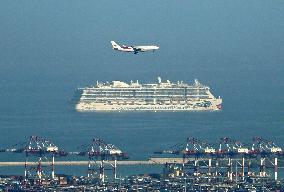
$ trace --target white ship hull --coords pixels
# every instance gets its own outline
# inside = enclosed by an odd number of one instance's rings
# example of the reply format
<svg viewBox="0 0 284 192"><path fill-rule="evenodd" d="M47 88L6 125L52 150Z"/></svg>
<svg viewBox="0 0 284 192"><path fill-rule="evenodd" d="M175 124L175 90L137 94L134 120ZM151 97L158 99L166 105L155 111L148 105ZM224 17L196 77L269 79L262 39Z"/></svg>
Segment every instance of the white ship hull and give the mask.
<svg viewBox="0 0 284 192"><path fill-rule="evenodd" d="M91 87L77 89L82 92L79 100L76 106L76 110L81 112L88 111L216 111L221 109L222 99L214 97L214 95L210 92L210 88L201 84L196 79L193 85L186 84L181 81L176 83L171 83L168 79L166 82L162 82L160 76L157 83L140 84L138 81L136 82L131 81L130 84L120 81L115 81L103 83L96 82L98 83Z"/></svg>
<svg viewBox="0 0 284 192"><path fill-rule="evenodd" d="M135 104L108 104L104 103L88 102L81 102L76 105L76 110L81 112L94 111L214 111L221 110L221 107L222 99L216 99L213 103L211 100L211 105L206 107L198 105L197 103L183 104L165 104L161 105L157 104L143 104L139 105Z"/></svg>

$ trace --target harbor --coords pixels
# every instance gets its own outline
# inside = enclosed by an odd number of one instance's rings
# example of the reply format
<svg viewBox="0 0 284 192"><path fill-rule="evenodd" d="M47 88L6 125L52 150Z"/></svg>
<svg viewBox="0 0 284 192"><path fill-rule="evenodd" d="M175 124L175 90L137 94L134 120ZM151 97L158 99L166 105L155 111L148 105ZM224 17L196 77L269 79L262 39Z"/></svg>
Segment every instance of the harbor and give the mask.
<svg viewBox="0 0 284 192"><path fill-rule="evenodd" d="M284 192L284 38L284 2L279 0L231 1L192 0L168 1L161 0L149 1L96 1L92 0L76 1L65 0L37 1L33 0L17 1L5 0L0 2L0 145L0 192L95 192L99 191L120 192Z"/></svg>
<svg viewBox="0 0 284 192"><path fill-rule="evenodd" d="M259 137L254 137L250 145L245 145L238 141L226 137L220 139L218 147L214 148L214 146L204 141L191 137L186 138L184 142L161 151L153 151L153 157L150 157L146 160L133 160L122 150L114 145L107 142L100 138L93 138L89 144L84 146L81 151L64 151L48 139L37 136L31 136L29 141L13 146L15 148L1 148L1 153L12 153L25 154L25 161L15 162L0 162L0 167L13 167L11 166L23 167L23 175L5 175L1 176L2 189L11 189L21 191L32 191L36 190L45 191L65 191L63 190L84 191L166 191L164 190L182 191L280 191L284 189L283 180L279 176L284 166L284 154L281 148L272 141ZM119 173L119 168L125 166L159 166L162 170L158 173L147 173L135 175L130 174L123 176ZM63 173L57 173L56 171L59 166L67 166L71 168L76 166L86 169L86 175L67 175ZM72 160L76 155L87 159L80 161ZM61 157L68 158L71 160L61 161L56 161Z"/></svg>

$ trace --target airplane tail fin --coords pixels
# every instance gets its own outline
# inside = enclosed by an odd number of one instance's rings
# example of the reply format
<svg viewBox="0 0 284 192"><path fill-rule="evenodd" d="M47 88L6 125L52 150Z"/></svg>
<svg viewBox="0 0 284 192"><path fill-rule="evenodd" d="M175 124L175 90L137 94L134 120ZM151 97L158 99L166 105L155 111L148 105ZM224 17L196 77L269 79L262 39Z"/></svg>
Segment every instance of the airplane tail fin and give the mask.
<svg viewBox="0 0 284 192"><path fill-rule="evenodd" d="M121 48L115 41L111 41L112 47L113 49L118 50L120 48Z"/></svg>

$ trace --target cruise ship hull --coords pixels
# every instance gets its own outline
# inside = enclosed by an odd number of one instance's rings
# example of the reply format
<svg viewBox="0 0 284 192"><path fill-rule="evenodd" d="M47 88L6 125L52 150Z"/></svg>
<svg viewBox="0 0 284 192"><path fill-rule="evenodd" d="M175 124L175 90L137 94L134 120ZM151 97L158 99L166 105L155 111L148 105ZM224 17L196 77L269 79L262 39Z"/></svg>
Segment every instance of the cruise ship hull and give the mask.
<svg viewBox="0 0 284 192"><path fill-rule="evenodd" d="M222 99L217 99L213 102L212 100L210 106L203 106L202 102L186 104L165 104L161 105L153 104L143 104L139 105L131 104L108 104L104 103L88 102L81 102L76 105L76 110L81 112L94 111L216 111L221 110L221 107Z"/></svg>

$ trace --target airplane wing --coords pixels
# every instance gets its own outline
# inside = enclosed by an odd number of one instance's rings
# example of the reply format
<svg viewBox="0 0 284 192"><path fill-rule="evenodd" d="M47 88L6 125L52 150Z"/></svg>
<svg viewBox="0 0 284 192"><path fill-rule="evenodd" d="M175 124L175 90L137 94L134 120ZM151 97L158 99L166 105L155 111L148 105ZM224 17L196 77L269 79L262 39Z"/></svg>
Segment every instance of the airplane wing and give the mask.
<svg viewBox="0 0 284 192"><path fill-rule="evenodd" d="M144 51L144 49L142 47L138 46L132 46L134 50L139 51Z"/></svg>
<svg viewBox="0 0 284 192"><path fill-rule="evenodd" d="M133 50L134 50L134 54L136 54L140 51L143 51L141 49L134 46L132 46Z"/></svg>

